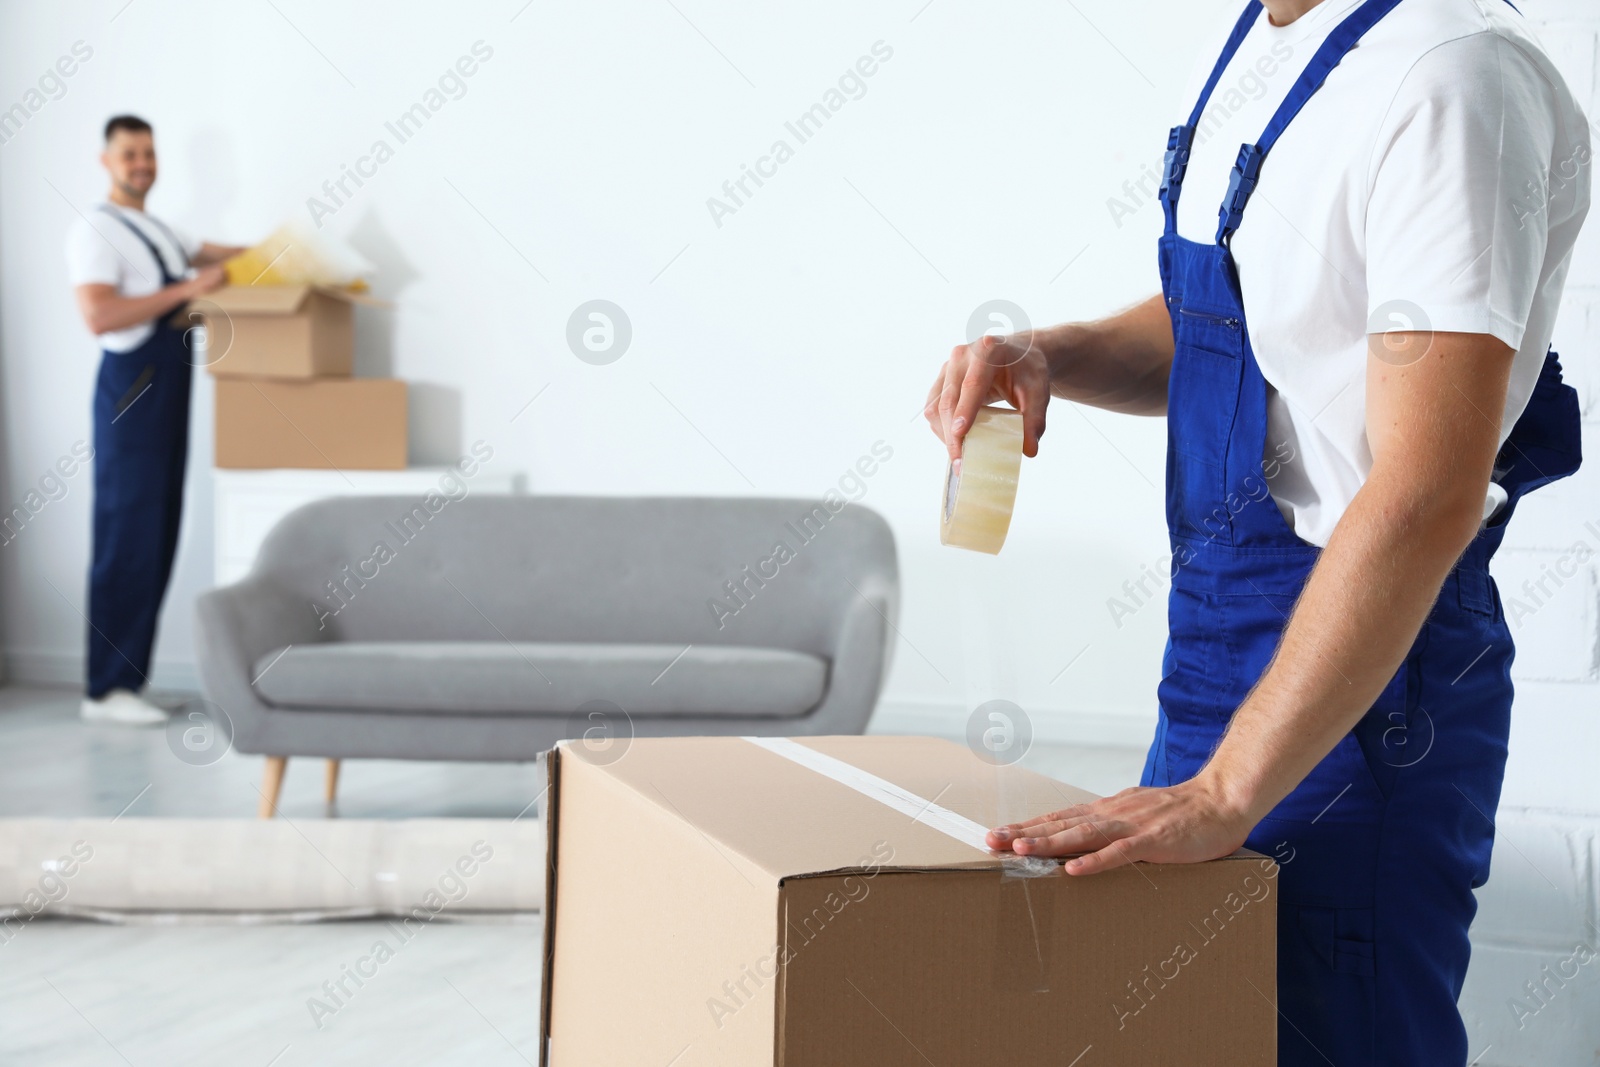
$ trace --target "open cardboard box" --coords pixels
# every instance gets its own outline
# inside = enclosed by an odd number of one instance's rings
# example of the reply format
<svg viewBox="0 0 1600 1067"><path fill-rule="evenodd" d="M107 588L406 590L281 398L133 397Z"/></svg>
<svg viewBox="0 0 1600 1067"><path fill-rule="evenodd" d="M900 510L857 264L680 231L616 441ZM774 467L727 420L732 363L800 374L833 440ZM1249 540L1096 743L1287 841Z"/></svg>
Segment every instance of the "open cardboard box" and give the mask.
<svg viewBox="0 0 1600 1067"><path fill-rule="evenodd" d="M992 853L982 846L983 829L1091 799L1091 794L1016 767L990 765L956 743L926 738L872 736L795 739L681 738L564 742L548 755L548 846L541 1064L556 1067L737 1065L741 1067L954 1067L1033 1062L1082 1067L1266 1067L1276 1062L1276 865L1248 851L1203 865L1141 864L1090 877L1068 877L1057 863Z"/></svg>
<svg viewBox="0 0 1600 1067"><path fill-rule="evenodd" d="M382 302L347 289L300 284L292 285L228 285L190 303L189 314L201 316L207 329L207 371L219 377L307 378L321 376L349 376L353 359L353 303L382 307Z"/></svg>

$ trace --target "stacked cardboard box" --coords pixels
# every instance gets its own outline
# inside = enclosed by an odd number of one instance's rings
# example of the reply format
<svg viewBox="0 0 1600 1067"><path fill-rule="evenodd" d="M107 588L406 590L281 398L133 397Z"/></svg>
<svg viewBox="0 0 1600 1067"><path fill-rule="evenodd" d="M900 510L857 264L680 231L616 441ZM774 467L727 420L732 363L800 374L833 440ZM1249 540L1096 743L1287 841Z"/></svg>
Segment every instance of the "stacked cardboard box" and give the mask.
<svg viewBox="0 0 1600 1067"><path fill-rule="evenodd" d="M392 379L352 378L354 294L344 290L306 285L225 286L193 306L207 326L207 368L216 379L215 465L220 468L403 469L407 459L407 396L404 382Z"/></svg>

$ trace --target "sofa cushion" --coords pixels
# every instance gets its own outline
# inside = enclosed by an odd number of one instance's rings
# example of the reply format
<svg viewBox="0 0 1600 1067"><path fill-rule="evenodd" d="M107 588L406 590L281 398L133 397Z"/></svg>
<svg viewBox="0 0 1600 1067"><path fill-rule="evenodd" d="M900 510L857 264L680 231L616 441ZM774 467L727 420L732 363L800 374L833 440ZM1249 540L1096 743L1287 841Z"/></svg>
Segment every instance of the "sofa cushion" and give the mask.
<svg viewBox="0 0 1600 1067"><path fill-rule="evenodd" d="M593 699L613 702L630 715L799 716L822 702L829 664L817 656L783 649L643 644L438 641L386 641L297 645L267 653L254 666L255 687L267 703L285 709L341 709L489 714L570 714Z"/></svg>

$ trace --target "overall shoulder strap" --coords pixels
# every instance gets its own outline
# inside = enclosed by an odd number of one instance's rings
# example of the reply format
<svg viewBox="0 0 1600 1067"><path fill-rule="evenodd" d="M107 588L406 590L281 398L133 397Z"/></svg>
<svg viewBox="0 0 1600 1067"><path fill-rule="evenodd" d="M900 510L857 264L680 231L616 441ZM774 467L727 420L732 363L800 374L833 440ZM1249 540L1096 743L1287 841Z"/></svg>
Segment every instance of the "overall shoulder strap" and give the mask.
<svg viewBox="0 0 1600 1067"><path fill-rule="evenodd" d="M98 209L118 221L136 236L147 248L155 260L162 277L163 285L169 285L179 280L168 269L165 259L153 241L142 230L123 214L109 205L101 204ZM184 260L184 269L188 268L188 260L180 245L178 245L180 255Z"/></svg>
<svg viewBox="0 0 1600 1067"><path fill-rule="evenodd" d="M1223 73L1236 54L1262 10L1261 0L1249 0L1236 22L1185 124L1173 128L1170 132L1159 196L1166 214L1166 231L1171 233L1176 231L1176 208L1197 125Z"/></svg>
<svg viewBox="0 0 1600 1067"><path fill-rule="evenodd" d="M182 243L168 226L152 215L146 214L145 216L155 227L161 231L177 252L183 264L183 269L187 270L191 264L189 256Z"/></svg>
<svg viewBox="0 0 1600 1067"><path fill-rule="evenodd" d="M1205 108L1227 66L1233 59L1263 9L1260 0L1249 0L1236 22L1191 112L1186 125L1192 128L1196 127Z"/></svg>
<svg viewBox="0 0 1600 1067"><path fill-rule="evenodd" d="M1219 244L1226 244L1241 223L1244 210L1257 185L1262 164L1277 140L1307 102L1322 86L1332 71L1367 32L1399 4L1400 0L1366 0L1331 31L1277 109L1257 143L1242 146L1231 177L1229 188L1219 212L1220 219L1216 239Z"/></svg>

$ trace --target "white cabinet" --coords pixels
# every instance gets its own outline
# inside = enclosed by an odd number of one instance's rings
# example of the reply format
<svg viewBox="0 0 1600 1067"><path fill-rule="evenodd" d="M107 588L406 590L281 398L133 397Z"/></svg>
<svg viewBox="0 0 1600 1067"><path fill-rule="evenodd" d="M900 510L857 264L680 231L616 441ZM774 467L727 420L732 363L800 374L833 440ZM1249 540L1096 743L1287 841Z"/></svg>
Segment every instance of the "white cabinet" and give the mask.
<svg viewBox="0 0 1600 1067"><path fill-rule="evenodd" d="M246 576L267 533L285 514L306 503L335 496L384 495L422 496L431 491L458 490L445 478L453 472L466 483L472 494L521 492L521 478L519 474L492 472L481 467L468 479L449 466L411 468L399 471L287 469L256 470L214 469L214 580L217 585L230 584Z"/></svg>

